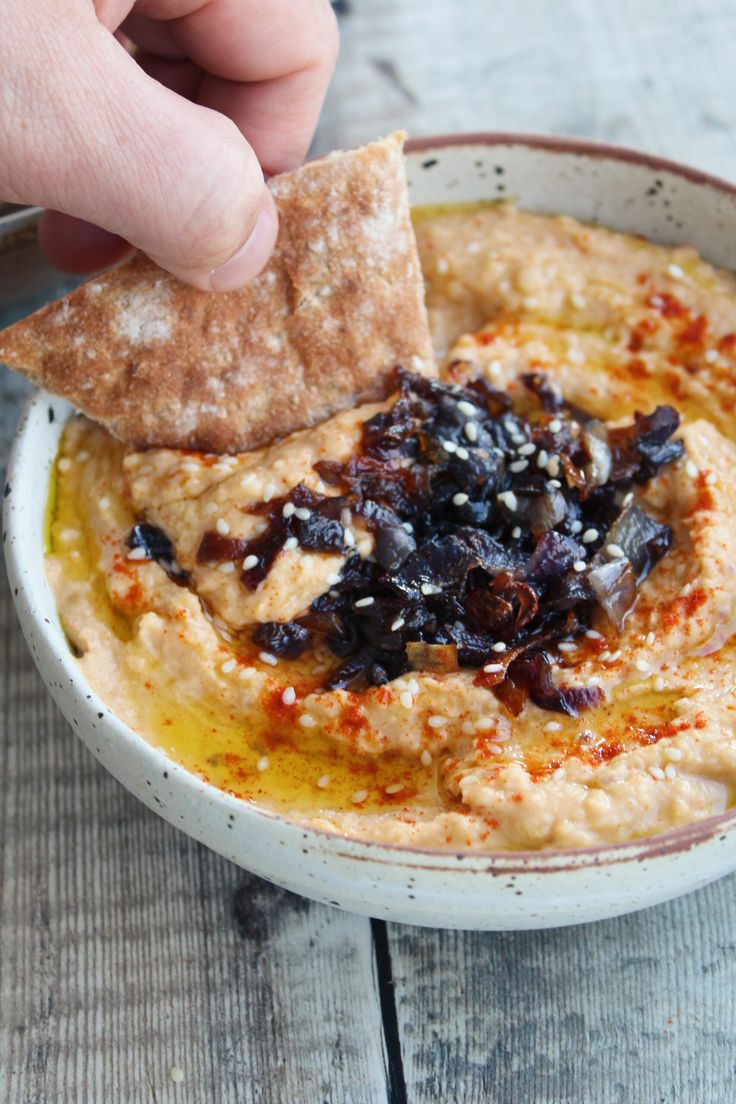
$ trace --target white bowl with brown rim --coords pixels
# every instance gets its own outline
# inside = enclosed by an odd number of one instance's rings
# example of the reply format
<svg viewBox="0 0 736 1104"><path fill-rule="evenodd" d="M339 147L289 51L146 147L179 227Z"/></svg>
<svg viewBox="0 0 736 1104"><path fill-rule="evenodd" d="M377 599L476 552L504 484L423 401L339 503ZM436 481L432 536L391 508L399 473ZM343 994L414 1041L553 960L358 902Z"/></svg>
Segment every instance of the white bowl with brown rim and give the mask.
<svg viewBox="0 0 736 1104"><path fill-rule="evenodd" d="M177 764L118 719L85 681L68 646L44 572L44 531L49 477L69 405L37 392L24 410L10 461L5 497L5 540L8 571L22 628L46 686L80 737L104 766L153 811L239 865L295 892L351 911L397 921L444 927L503 930L558 926L609 917L650 906L698 888L736 869L736 809L662 835L613 846L561 851L472 853L418 850L344 838L302 826L222 792ZM514 197L522 207L546 213L565 213L670 245L690 244L714 264L736 269L736 187L690 168L628 150L560 138L501 134L472 134L418 140L409 144L407 158L412 200L420 205Z"/></svg>

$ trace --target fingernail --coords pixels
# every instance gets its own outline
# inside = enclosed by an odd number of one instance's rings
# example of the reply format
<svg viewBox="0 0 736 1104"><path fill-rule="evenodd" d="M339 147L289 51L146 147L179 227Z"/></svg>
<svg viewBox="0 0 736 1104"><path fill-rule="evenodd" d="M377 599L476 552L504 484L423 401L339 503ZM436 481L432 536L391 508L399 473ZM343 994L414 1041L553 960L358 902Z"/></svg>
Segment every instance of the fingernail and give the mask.
<svg viewBox="0 0 736 1104"><path fill-rule="evenodd" d="M209 279L211 289L215 291L230 291L238 289L261 272L273 250L278 232L278 219L273 198L268 190L264 188L264 197L251 235L240 248L228 261L211 271Z"/></svg>

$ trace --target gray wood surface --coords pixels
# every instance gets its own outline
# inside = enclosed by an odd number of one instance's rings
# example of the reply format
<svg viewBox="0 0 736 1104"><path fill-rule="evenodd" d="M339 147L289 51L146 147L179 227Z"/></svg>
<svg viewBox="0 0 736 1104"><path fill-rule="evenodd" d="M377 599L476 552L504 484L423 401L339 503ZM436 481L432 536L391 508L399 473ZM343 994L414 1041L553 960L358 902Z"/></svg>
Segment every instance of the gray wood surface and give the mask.
<svg viewBox="0 0 736 1104"><path fill-rule="evenodd" d="M4 583L0 595L0 710L0 1102L12 1104L139 1104L249 1102L288 1104L430 1104L731 1104L736 1095L736 877L687 898L641 914L579 929L511 934L437 932L370 922L302 901L235 868L156 818L116 784L85 752L47 697L26 652ZM736 6L711 0L347 0L341 61L314 148L357 143L400 125L416 135L471 128L558 131L641 146L736 178L734 130ZM0 325L35 305L48 276L19 281L0 267ZM4 459L24 387L6 373L0 377L0 456Z"/></svg>

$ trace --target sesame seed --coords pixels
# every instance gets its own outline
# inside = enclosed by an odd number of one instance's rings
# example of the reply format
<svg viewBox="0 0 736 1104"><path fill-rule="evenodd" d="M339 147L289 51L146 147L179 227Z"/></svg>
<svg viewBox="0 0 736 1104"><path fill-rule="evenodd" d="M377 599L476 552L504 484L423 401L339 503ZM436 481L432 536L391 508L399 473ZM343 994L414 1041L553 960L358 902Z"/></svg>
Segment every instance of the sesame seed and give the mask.
<svg viewBox="0 0 736 1104"><path fill-rule="evenodd" d="M685 470L687 475L692 479L697 478L699 471L697 466L691 459L688 459L685 465Z"/></svg>
<svg viewBox="0 0 736 1104"><path fill-rule="evenodd" d="M405 531L409 533L413 533L413 525L409 522L404 522L403 524L402 522L402 527Z"/></svg>
<svg viewBox="0 0 736 1104"><path fill-rule="evenodd" d="M515 526L511 531L511 535L513 539L518 539L522 536L522 531L519 526Z"/></svg>
<svg viewBox="0 0 736 1104"><path fill-rule="evenodd" d="M656 637L654 631L649 631L645 637L645 641L648 646L652 646L655 642Z"/></svg>
<svg viewBox="0 0 736 1104"><path fill-rule="evenodd" d="M524 308L528 310L532 310L536 308L537 304L537 299L533 296L525 296L522 301Z"/></svg>
<svg viewBox="0 0 736 1104"><path fill-rule="evenodd" d="M514 473L523 472L528 466L530 462L526 459L523 459L512 462L509 466L509 470Z"/></svg>
<svg viewBox="0 0 736 1104"><path fill-rule="evenodd" d="M402 691L399 697L400 704L406 709L412 709L414 704L414 700L411 694L407 691Z"/></svg>
<svg viewBox="0 0 736 1104"><path fill-rule="evenodd" d="M675 709L679 712L684 712L688 710L692 703L690 699L686 697L678 698L673 704Z"/></svg>
<svg viewBox="0 0 736 1104"><path fill-rule="evenodd" d="M341 579L341 574L336 572L328 575L326 581L329 586L334 586L340 583Z"/></svg>
<svg viewBox="0 0 736 1104"><path fill-rule="evenodd" d="M431 715L428 719L428 725L432 728L439 728L443 727L449 723L449 719L442 715Z"/></svg>
<svg viewBox="0 0 736 1104"><path fill-rule="evenodd" d="M259 658L262 662L274 667L278 665L278 660L275 656L267 652L263 651L259 653Z"/></svg>
<svg viewBox="0 0 736 1104"><path fill-rule="evenodd" d="M499 755L503 753L503 749L494 742L490 740L486 745L488 751L495 755Z"/></svg>
<svg viewBox="0 0 736 1104"><path fill-rule="evenodd" d="M572 566L574 571L578 573L585 571L587 564L582 560L576 560Z"/></svg>
<svg viewBox="0 0 736 1104"><path fill-rule="evenodd" d="M562 428L562 422L558 419L553 419L548 425L548 429L553 433L558 433Z"/></svg>
<svg viewBox="0 0 736 1104"><path fill-rule="evenodd" d="M99 507L103 510L107 510L110 505L110 500L108 496L103 496L99 501Z"/></svg>
<svg viewBox="0 0 736 1104"><path fill-rule="evenodd" d="M654 681L654 687L657 692L663 691L665 687L665 680L661 675L657 675Z"/></svg>
<svg viewBox="0 0 736 1104"><path fill-rule="evenodd" d="M209 502L204 505L203 512L206 515L211 515L218 511L218 504L214 502Z"/></svg>
<svg viewBox="0 0 736 1104"><path fill-rule="evenodd" d="M674 263L670 263L667 267L667 271L668 275L674 279L679 279L683 278L685 274L683 269L679 265Z"/></svg>
<svg viewBox="0 0 736 1104"><path fill-rule="evenodd" d="M676 762L682 760L683 754L679 748L675 747L664 748L664 758L673 762Z"/></svg>
<svg viewBox="0 0 736 1104"><path fill-rule="evenodd" d="M598 539L599 535L599 531L594 528L589 528L583 533L582 538L582 542L585 544L592 543Z"/></svg>
<svg viewBox="0 0 736 1104"><path fill-rule="evenodd" d="M454 442L447 440L442 440L442 448L447 452L451 454L457 452L457 446Z"/></svg>
<svg viewBox="0 0 736 1104"><path fill-rule="evenodd" d="M457 404L458 411L468 417L474 417L477 413L477 408L471 403L465 400L460 400Z"/></svg>
<svg viewBox="0 0 736 1104"><path fill-rule="evenodd" d="M76 459L81 462L83 462L89 459L89 451L83 450L76 454Z"/></svg>
<svg viewBox="0 0 736 1104"><path fill-rule="evenodd" d="M670 763L665 766L664 771L665 777L669 780L674 780L677 776L677 771L675 767Z"/></svg>
<svg viewBox="0 0 736 1104"><path fill-rule="evenodd" d="M311 515L311 511L305 507L300 507L295 509L294 514L298 520L305 521L309 519Z"/></svg>
<svg viewBox="0 0 736 1104"><path fill-rule="evenodd" d="M689 595L692 589L692 583L688 581L681 589L680 593L683 597Z"/></svg>
<svg viewBox="0 0 736 1104"><path fill-rule="evenodd" d="M647 661L642 658L637 658L635 662L635 666L638 671L644 673L648 672L651 668L651 664Z"/></svg>
<svg viewBox="0 0 736 1104"><path fill-rule="evenodd" d="M549 475L555 477L559 474L560 468L559 458L555 455L552 455L549 459L546 465L546 469Z"/></svg>
<svg viewBox="0 0 736 1104"><path fill-rule="evenodd" d="M585 632L585 636L590 639L597 640L603 640L604 638L603 634L593 629L590 629Z"/></svg>
<svg viewBox="0 0 736 1104"><path fill-rule="evenodd" d="M541 449L537 457L537 466L540 468L545 468L549 459L549 455L545 449Z"/></svg>
<svg viewBox="0 0 736 1104"><path fill-rule="evenodd" d="M473 422L468 421L464 426L464 433L469 442L474 443L478 440L478 426Z"/></svg>
<svg viewBox="0 0 736 1104"><path fill-rule="evenodd" d="M368 791L364 789L353 792L351 797L351 801L355 804L361 804L367 799L368 795Z"/></svg>
<svg viewBox="0 0 736 1104"><path fill-rule="evenodd" d="M273 483L268 483L265 487L263 491L263 500L267 502L271 500L276 493L277 489Z"/></svg>
<svg viewBox="0 0 736 1104"><path fill-rule="evenodd" d="M423 766L427 767L431 765L432 761L432 756L430 752L425 748L421 753L420 757L420 761Z"/></svg>
<svg viewBox="0 0 736 1104"><path fill-rule="evenodd" d="M718 359L719 354L717 350L713 349L710 349L705 352L704 357L706 363L711 364L715 363Z"/></svg>
<svg viewBox="0 0 736 1104"><path fill-rule="evenodd" d="M587 686L593 688L600 688L602 685L602 679L598 676L590 676L587 680Z"/></svg>
<svg viewBox="0 0 736 1104"><path fill-rule="evenodd" d="M493 377L498 377L501 373L503 369L502 361L494 360L488 364L485 371L489 375Z"/></svg>
<svg viewBox="0 0 736 1104"><path fill-rule="evenodd" d="M409 690L414 696L418 695L420 691L420 687L418 682L415 678L411 678L407 684Z"/></svg>
<svg viewBox="0 0 736 1104"><path fill-rule="evenodd" d="M395 783L389 785L385 787L385 794L390 795L397 794L402 791L404 787L402 783Z"/></svg>
<svg viewBox="0 0 736 1104"><path fill-rule="evenodd" d="M561 488L561 482L556 479L550 479L548 482L548 486L552 488L557 489Z"/></svg>
<svg viewBox="0 0 736 1104"><path fill-rule="evenodd" d="M543 728L544 732L551 733L559 731L562 727L560 723L555 721L550 721L545 724Z"/></svg>
<svg viewBox="0 0 736 1104"><path fill-rule="evenodd" d="M517 450L518 454L523 457L527 457L533 454L536 447L532 442L528 442L523 445L519 446Z"/></svg>
<svg viewBox="0 0 736 1104"><path fill-rule="evenodd" d="M446 274L449 269L449 264L446 258L442 257L437 258L436 266L437 272L441 274Z"/></svg>
<svg viewBox="0 0 736 1104"><path fill-rule="evenodd" d="M62 457L58 462L58 468L61 472L65 472L69 471L72 465L72 461L67 457Z"/></svg>
<svg viewBox="0 0 736 1104"><path fill-rule="evenodd" d="M498 663L490 663L483 666L483 671L487 673L498 673L504 670L504 664Z"/></svg>
<svg viewBox="0 0 736 1104"><path fill-rule="evenodd" d="M220 573L227 574L233 573L235 570L235 564L229 560L228 562L220 563L217 567L217 569Z"/></svg>
<svg viewBox="0 0 736 1104"><path fill-rule="evenodd" d="M715 472L711 472L706 475L705 480L706 485L712 486L717 483L717 476Z"/></svg>
<svg viewBox="0 0 736 1104"><path fill-rule="evenodd" d="M304 713L299 717L298 722L302 728L312 728L316 726L316 721L309 713Z"/></svg>
<svg viewBox="0 0 736 1104"><path fill-rule="evenodd" d="M633 501L634 496L632 492L628 492L623 499L622 505L625 507L629 506Z"/></svg>
<svg viewBox="0 0 736 1104"><path fill-rule="evenodd" d="M186 462L181 465L181 471L188 473L197 473L200 469L198 464L193 462Z"/></svg>
<svg viewBox="0 0 736 1104"><path fill-rule="evenodd" d="M563 781L565 777L565 772L564 768L560 767L552 774L552 779L555 781Z"/></svg>
<svg viewBox="0 0 736 1104"><path fill-rule="evenodd" d="M620 659L622 655L622 651L619 649L610 654L609 658L609 662L616 662Z"/></svg>
<svg viewBox="0 0 736 1104"><path fill-rule="evenodd" d="M340 524L345 528L350 527L352 522L352 513L349 507L345 507L341 510L340 519Z"/></svg>
<svg viewBox="0 0 736 1104"><path fill-rule="evenodd" d="M557 644L558 649L564 653L568 653L577 650L577 644L572 641L563 641Z"/></svg>
<svg viewBox="0 0 736 1104"><path fill-rule="evenodd" d="M366 608L373 605L376 599L372 596L368 596L355 601L354 608Z"/></svg>
<svg viewBox="0 0 736 1104"><path fill-rule="evenodd" d="M664 771L660 766L655 765L649 768L649 775L656 780L664 780L666 776Z"/></svg>
<svg viewBox="0 0 736 1104"><path fill-rule="evenodd" d="M391 627L391 631L394 632L399 631L403 627L405 623L405 619L403 617L399 616L392 622Z"/></svg>
<svg viewBox="0 0 736 1104"><path fill-rule="evenodd" d="M294 687L288 686L282 691L282 702L286 705L291 705L295 703L296 699L296 693Z"/></svg>
<svg viewBox="0 0 736 1104"><path fill-rule="evenodd" d="M252 667L245 667L240 670L239 674L239 678L244 681L248 680L256 674L256 668Z"/></svg>
<svg viewBox="0 0 736 1104"><path fill-rule="evenodd" d="M169 1072L169 1075L172 1082L176 1084L181 1084L184 1080L184 1072L179 1066L172 1066Z"/></svg>
<svg viewBox="0 0 736 1104"><path fill-rule="evenodd" d="M330 781L330 777L328 774L324 774L318 779L316 784L318 788L325 789L329 785Z"/></svg>
<svg viewBox="0 0 736 1104"><path fill-rule="evenodd" d="M481 251L482 247L481 243L476 241L470 241L466 247L466 252L473 254L479 253Z"/></svg>
<svg viewBox="0 0 736 1104"><path fill-rule="evenodd" d="M268 769L269 765L269 760L267 756L262 756L258 761L256 765L259 772L262 772Z"/></svg>
<svg viewBox="0 0 736 1104"><path fill-rule="evenodd" d="M291 537L287 538L282 547L283 551L288 551L295 550L298 546L298 539L292 535Z"/></svg>
<svg viewBox="0 0 736 1104"><path fill-rule="evenodd" d="M259 560L258 556L253 554L249 554L244 560L242 565L243 571L248 571L254 568L258 564Z"/></svg>
<svg viewBox="0 0 736 1104"><path fill-rule="evenodd" d="M422 583L420 589L422 594L426 596L441 594L442 592L442 587L428 583Z"/></svg>
<svg viewBox="0 0 736 1104"><path fill-rule="evenodd" d="M130 550L127 555L127 560L143 560L148 558L146 549L142 547L137 547Z"/></svg>
<svg viewBox="0 0 736 1104"><path fill-rule="evenodd" d="M504 653L507 649L507 644L501 641L498 641L492 645L491 650L497 653Z"/></svg>
<svg viewBox="0 0 736 1104"><path fill-rule="evenodd" d="M571 522L570 526L570 530L572 534L577 534L582 530L583 526L582 522L576 519Z"/></svg>
<svg viewBox="0 0 736 1104"><path fill-rule="evenodd" d="M606 552L609 557L613 559L625 558L625 554L622 548L618 545L614 543L606 545Z"/></svg>
<svg viewBox="0 0 736 1104"><path fill-rule="evenodd" d="M469 459L469 453L467 449L461 446L456 449L456 454L458 458L464 461Z"/></svg>
<svg viewBox="0 0 736 1104"><path fill-rule="evenodd" d="M452 501L455 506L461 506L468 502L469 498L468 494L461 492L457 492L453 497Z"/></svg>
<svg viewBox="0 0 736 1104"><path fill-rule="evenodd" d="M345 545L350 547L354 546L356 542L354 534L350 528L345 528L343 532L343 538Z"/></svg>
<svg viewBox="0 0 736 1104"><path fill-rule="evenodd" d="M287 519L292 516L293 516L296 510L294 503L290 502L286 502L282 508L282 516Z"/></svg>
<svg viewBox="0 0 736 1104"><path fill-rule="evenodd" d="M231 658L222 663L221 668L222 673L227 674L231 673L235 669L236 665L236 659Z"/></svg>
<svg viewBox="0 0 736 1104"><path fill-rule="evenodd" d="M516 511L518 504L518 500L513 491L507 491L497 494L497 500L503 504L512 512Z"/></svg>

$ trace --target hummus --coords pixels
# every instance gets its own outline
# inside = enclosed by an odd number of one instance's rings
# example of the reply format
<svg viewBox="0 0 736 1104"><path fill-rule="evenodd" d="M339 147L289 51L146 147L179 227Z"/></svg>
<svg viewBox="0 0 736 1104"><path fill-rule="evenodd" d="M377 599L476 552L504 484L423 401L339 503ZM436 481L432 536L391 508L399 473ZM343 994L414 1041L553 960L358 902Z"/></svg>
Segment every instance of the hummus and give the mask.
<svg viewBox="0 0 736 1104"><path fill-rule="evenodd" d="M413 846L479 850L578 847L637 839L718 813L733 802L736 779L736 571L732 551L736 541L736 280L683 248L671 250L566 218L537 216L502 205L418 212L416 227L434 339L446 382L466 387L480 380L524 403L524 376L542 376L568 403L609 424L628 426L636 413L664 403L679 410L682 446L649 478L633 479L625 501L651 517L670 542L641 583L621 628L596 608L587 627L556 638L550 646L555 693L586 704L584 708L543 707L530 696L515 711L491 687L507 647L502 641L485 666L429 663L368 685L325 688L340 661L318 632L296 657L278 656L262 642L281 625L298 621L339 583L349 563L375 564L380 536L370 518L345 507L329 472L360 452L364 423L392 410L394 400L358 408L261 450L227 457L163 449L133 452L81 417L64 431L53 491L47 564L66 631L86 677L118 716L178 761L223 789L312 825L354 836ZM269 532L287 519L309 518L310 507L290 501L299 485L304 502L321 501L327 526L332 496L340 542L283 540L262 579L253 576L265 554L240 556L244 546L268 550ZM588 570L596 544L582 545L576 570ZM596 556L617 558L616 545L602 545ZM149 543L163 538L169 550L152 555ZM558 472L555 455L543 459L546 473ZM358 600L357 619L373 599Z"/></svg>

